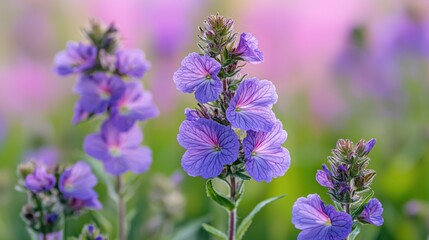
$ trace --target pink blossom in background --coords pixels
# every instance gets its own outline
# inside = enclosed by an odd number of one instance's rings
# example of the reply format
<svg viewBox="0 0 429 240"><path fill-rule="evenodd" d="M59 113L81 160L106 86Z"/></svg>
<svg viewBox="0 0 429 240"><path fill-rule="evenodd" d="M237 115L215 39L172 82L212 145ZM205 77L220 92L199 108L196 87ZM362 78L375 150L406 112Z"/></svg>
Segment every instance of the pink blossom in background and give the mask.
<svg viewBox="0 0 429 240"><path fill-rule="evenodd" d="M62 85L65 85L55 77L50 63L44 64L38 61L21 56L22 57L12 62L5 66L0 66L0 112L6 115L28 116L32 114L41 115L52 107L64 93Z"/></svg>

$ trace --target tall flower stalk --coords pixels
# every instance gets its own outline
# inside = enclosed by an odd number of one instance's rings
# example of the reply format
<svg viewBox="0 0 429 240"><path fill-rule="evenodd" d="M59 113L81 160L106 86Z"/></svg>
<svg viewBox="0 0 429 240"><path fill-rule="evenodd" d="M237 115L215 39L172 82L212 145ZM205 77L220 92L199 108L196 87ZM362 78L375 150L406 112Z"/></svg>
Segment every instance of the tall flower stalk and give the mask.
<svg viewBox="0 0 429 240"><path fill-rule="evenodd" d="M91 134L86 137L83 146L86 153L93 158L102 162L107 173L116 177L116 194L113 198L118 202L118 234L120 240L127 240L125 191L127 187L122 175L129 171L139 174L147 171L152 161L151 150L147 147L141 146L143 136L138 123L157 116L159 112L152 99L151 93L145 90L138 79L143 77L150 65L141 50L120 49L118 41L116 27L112 24L106 28L94 22L91 27L86 33L86 37L89 43L81 43L69 42L66 49L58 54L55 59L56 66L55 70L60 75L78 74L78 80L74 90L81 97L75 106L73 121L76 124L96 116L105 114L107 116L101 126L100 132Z"/></svg>
<svg viewBox="0 0 429 240"><path fill-rule="evenodd" d="M219 15L212 15L204 22L204 26L199 28L201 41L199 45L202 54L192 53L183 59L180 67L174 74L173 79L178 90L185 93L194 93L198 103L195 109L185 109L186 120L181 124L177 138L180 145L186 149L181 162L184 170L192 177L200 176L208 180L206 184L207 195L226 210L228 214L228 230L226 234L210 225L204 224L204 228L217 237L230 240L241 239L249 226L255 214L268 203L283 196L269 199L261 203L237 226L237 209L244 190L244 182L251 179L269 182L274 178L284 175L290 164L290 156L288 150L282 146L287 137L287 133L283 129L281 122L276 117L271 108L277 102L277 94L274 86L269 80L260 80L256 78L248 78L246 74L242 74L243 66L247 63L262 63L264 54L258 49L258 43L255 37L249 33L242 33L236 45L238 34L233 29L233 20ZM215 178L222 180L229 187L229 195L223 195L216 191L212 184Z"/></svg>
<svg viewBox="0 0 429 240"><path fill-rule="evenodd" d="M368 155L376 143L375 138L368 141L360 140L356 145L349 140L340 139L337 143L336 148L332 150L332 156L327 157L330 167L323 164L322 169L317 171L316 178L317 182L328 189L328 194L334 203L334 206L330 205L325 205L318 194L310 194L306 198L300 197L293 206L292 221L296 228L303 231L298 235L298 239L337 240L354 240L360 231L360 224L372 224L380 227L384 221L382 215L383 209L381 204L377 198L373 198L374 194L370 186L376 174L374 170L367 169L370 160Z"/></svg>

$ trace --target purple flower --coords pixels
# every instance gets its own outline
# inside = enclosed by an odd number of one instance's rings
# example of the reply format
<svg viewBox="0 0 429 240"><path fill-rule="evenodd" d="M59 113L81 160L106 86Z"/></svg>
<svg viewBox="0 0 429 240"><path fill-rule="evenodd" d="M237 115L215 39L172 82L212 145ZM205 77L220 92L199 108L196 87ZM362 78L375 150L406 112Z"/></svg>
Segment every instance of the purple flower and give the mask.
<svg viewBox="0 0 429 240"><path fill-rule="evenodd" d="M150 63L145 59L145 55L144 54L141 50L137 49L133 50L122 50L117 52L116 55L116 67L117 71L121 74L127 75L131 77L141 78L148 69L150 67Z"/></svg>
<svg viewBox="0 0 429 240"><path fill-rule="evenodd" d="M99 202L98 197L99 196L95 195L90 198L87 199L71 198L69 203L69 207L75 211L80 211L84 209L99 210L102 208L102 204Z"/></svg>
<svg viewBox="0 0 429 240"><path fill-rule="evenodd" d="M292 213L292 222L296 228L302 230L297 239L300 240L343 240L351 233L353 223L352 218L349 214L342 212L337 212L332 205L325 205L317 194L311 194L306 197L308 198L301 197L294 203Z"/></svg>
<svg viewBox="0 0 429 240"><path fill-rule="evenodd" d="M248 33L242 33L240 37L240 39L236 52L242 59L251 63L257 64L262 62L264 59L263 54L258 48L258 42L257 40L252 34Z"/></svg>
<svg viewBox="0 0 429 240"><path fill-rule="evenodd" d="M97 53L97 48L94 46L86 45L82 43L68 42L66 49L58 53L55 57L55 69L56 73L62 76L87 70L91 68L95 65L96 61Z"/></svg>
<svg viewBox="0 0 429 240"><path fill-rule="evenodd" d="M68 168L62 173L59 179L59 189L63 195L67 198L76 198L84 200L92 197L96 195L96 192L92 189L97 183L97 179L93 173L92 174L91 168L88 164L82 161L80 161Z"/></svg>
<svg viewBox="0 0 429 240"><path fill-rule="evenodd" d="M105 171L113 175L120 175L128 171L135 173L141 173L147 171L152 161L151 152L149 148L140 146L143 139L143 136L139 127L135 124L129 131L123 132L119 131L117 127L109 120L108 120L103 123L100 133L91 134L86 137L84 143L84 151L90 156L103 162Z"/></svg>
<svg viewBox="0 0 429 240"><path fill-rule="evenodd" d="M227 109L226 114L227 118L234 127L247 131L247 130L260 131L270 131L276 121L275 116L271 109L273 105L277 100L277 94L274 86L269 80L259 80L256 78L251 78L243 81L238 88Z"/></svg>
<svg viewBox="0 0 429 240"><path fill-rule="evenodd" d="M369 154L369 153L375 145L376 143L376 139L373 138L370 140L365 144L363 154L365 155Z"/></svg>
<svg viewBox="0 0 429 240"><path fill-rule="evenodd" d="M43 239L50 240L63 240L63 231L56 231L58 232L46 233L46 237L45 239L42 233L37 234L37 239L40 240L45 240Z"/></svg>
<svg viewBox="0 0 429 240"><path fill-rule="evenodd" d="M74 109L74 113L72 121L73 124L77 124L88 119L91 115L92 114L84 109L83 110L82 104L79 100L78 102L76 102Z"/></svg>
<svg viewBox="0 0 429 240"><path fill-rule="evenodd" d="M191 176L201 176L204 178L213 178L218 176L221 172L224 165L233 163L237 158L240 145L236 134L229 126L225 126L211 120L205 119L200 119L196 121L185 121L181 124L177 138L178 141L181 146L187 149L182 158L182 166L187 173Z"/></svg>
<svg viewBox="0 0 429 240"><path fill-rule="evenodd" d="M55 176L47 172L46 168L43 166L36 166L34 172L26 176L25 181L25 185L30 191L37 192L49 191L50 190L55 186L55 182L56 182Z"/></svg>
<svg viewBox="0 0 429 240"><path fill-rule="evenodd" d="M368 201L368 203L364 205L363 210L361 213L358 217L359 221L366 223L372 224L376 226L381 226L384 222L384 220L382 216L383 210L382 205L377 198L373 198Z"/></svg>
<svg viewBox="0 0 429 240"><path fill-rule="evenodd" d="M176 85L177 89L185 93L190 93L195 92L195 97L199 103L205 103L217 100L222 90L222 83L217 75L221 69L221 65L214 59L208 56L201 56L196 53L191 53L181 61L181 66L174 74L173 79Z"/></svg>
<svg viewBox="0 0 429 240"><path fill-rule="evenodd" d="M119 77L114 75L109 77L103 73L99 72L91 75L84 75L79 79L77 84L74 90L81 96L78 107L77 111L75 114L75 119L80 119L82 115L87 113L94 114L102 113L107 110L107 108L118 100L122 95L125 89L125 85Z"/></svg>
<svg viewBox="0 0 429 240"><path fill-rule="evenodd" d="M246 159L245 166L248 173L255 181L263 181L270 182L273 178L281 176L288 170L290 163L290 158L289 151L285 148L281 146L287 138L287 133L282 129L282 125L280 121L277 121L271 131L267 132L262 132L248 131L246 137L243 141L244 154Z"/></svg>
<svg viewBox="0 0 429 240"><path fill-rule="evenodd" d="M184 113L186 118L186 120L191 121L198 121L196 120L200 119L200 117L197 112L196 110L188 108L186 108Z"/></svg>
<svg viewBox="0 0 429 240"><path fill-rule="evenodd" d="M141 83L136 81L133 81L126 84L125 91L120 99L113 105L111 109L112 121L115 126L122 131L127 131L134 125L135 121L143 121L148 119L153 118L159 115L159 111L155 105L152 98L152 94L150 92L143 90L143 87Z"/></svg>
<svg viewBox="0 0 429 240"><path fill-rule="evenodd" d="M317 170L316 179L318 183L322 186L327 187L333 189L334 187L334 186L331 179L332 177L332 175L330 171L324 163L322 166L323 170Z"/></svg>

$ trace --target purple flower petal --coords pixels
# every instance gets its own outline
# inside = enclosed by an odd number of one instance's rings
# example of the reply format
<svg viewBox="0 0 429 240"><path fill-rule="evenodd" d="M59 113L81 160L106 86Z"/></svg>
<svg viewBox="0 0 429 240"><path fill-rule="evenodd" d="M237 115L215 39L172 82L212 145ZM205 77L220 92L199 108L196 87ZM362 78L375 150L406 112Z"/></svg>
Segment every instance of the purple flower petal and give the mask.
<svg viewBox="0 0 429 240"><path fill-rule="evenodd" d="M116 127L122 131L127 131L134 125L135 121L144 121L148 119L153 118L159 115L159 111L153 102L151 93L147 91L143 90L143 85L139 82L134 81L127 83L125 90L122 96L111 109L112 119L113 123Z"/></svg>
<svg viewBox="0 0 429 240"><path fill-rule="evenodd" d="M118 130L112 121L108 120L101 126L101 133L92 134L86 137L84 144L84 151L90 156L103 162L106 171L111 174L115 175L119 175L127 171L131 171L137 173L145 172L151 163L151 155L149 150L140 146L143 139L143 136L139 127L135 125L127 131L125 132Z"/></svg>
<svg viewBox="0 0 429 240"><path fill-rule="evenodd" d="M214 59L207 56L201 56L196 53L192 53L183 59L181 66L174 74L173 79L176 85L177 89L185 93L190 93L195 92L195 96L198 102L205 103L217 100L222 90L222 83L217 75L221 69L221 65Z"/></svg>
<svg viewBox="0 0 429 240"><path fill-rule="evenodd" d="M240 40L236 50L236 52L242 59L251 63L257 64L262 62L264 59L263 54L258 48L258 42L257 40L252 34L248 33L242 33L240 37Z"/></svg>
<svg viewBox="0 0 429 240"><path fill-rule="evenodd" d="M372 150L376 143L376 139L373 138L370 140L365 144L363 154L366 155Z"/></svg>
<svg viewBox="0 0 429 240"><path fill-rule="evenodd" d="M337 212L333 206L329 205L325 206L320 197L316 194L309 194L306 199L302 197L297 200L293 206L292 213L292 222L296 228L302 230L297 239L300 240L330 240L334 239L343 240L351 233L353 222L351 217L349 214L342 212Z"/></svg>
<svg viewBox="0 0 429 240"><path fill-rule="evenodd" d="M91 68L95 65L97 54L97 48L94 46L86 45L82 43L68 42L66 49L58 53L55 57L55 72L60 75L63 76L74 73L81 72L87 70Z"/></svg>
<svg viewBox="0 0 429 240"><path fill-rule="evenodd" d="M93 173L92 174L91 168L88 164L82 161L80 161L68 168L61 174L59 181L59 188L60 190L66 198L76 198L84 200L92 197L96 194L93 188L97 183L97 179Z"/></svg>
<svg viewBox="0 0 429 240"><path fill-rule="evenodd" d="M113 175L120 175L126 172L126 171L130 171L137 174L145 172L148 170L152 162L152 154L150 149L146 147L137 147L139 148L134 148L123 150L121 154L117 156L111 156L108 160L104 162L105 170L109 173Z"/></svg>
<svg viewBox="0 0 429 240"><path fill-rule="evenodd" d="M204 119L200 119L197 121L185 121L181 124L177 138L180 145L187 149L182 158L182 166L187 173L191 176L201 176L204 178L210 178L217 177L221 172L224 165L233 163L237 159L238 155L239 146L238 138L234 131L229 126L225 126L211 120Z"/></svg>
<svg viewBox="0 0 429 240"><path fill-rule="evenodd" d="M359 221L366 223L372 224L376 226L381 226L384 222L384 220L382 216L383 210L382 205L377 198L373 198L368 201L368 203L364 205L363 211L361 213L358 217Z"/></svg>
<svg viewBox="0 0 429 240"><path fill-rule="evenodd" d="M45 167L43 166L36 166L34 172L26 176L25 181L25 185L30 191L37 192L49 191L50 190L55 186L56 181L55 176L47 172Z"/></svg>
<svg viewBox="0 0 429 240"><path fill-rule="evenodd" d="M262 80L261 81L256 78L251 78L243 81L240 85L231 101L226 113L227 118L234 127L247 131L247 130L260 131L270 131L276 120L275 116L271 109L273 104L277 101L277 96L274 85L270 81Z"/></svg>
<svg viewBox="0 0 429 240"><path fill-rule="evenodd" d="M322 186L334 189L334 186L331 179L332 175L331 173L325 164L322 165L323 170L317 170L316 179L318 183Z"/></svg>
<svg viewBox="0 0 429 240"><path fill-rule="evenodd" d="M37 239L40 240L63 240L63 235L64 235L63 231L58 231L56 232L47 233L46 235L46 237L45 239L42 233L38 233L37 235Z"/></svg>
<svg viewBox="0 0 429 240"><path fill-rule="evenodd" d="M197 112L196 110L188 108L186 108L184 113L186 118L186 120L191 121L198 121L196 120L200 119L200 117Z"/></svg>
<svg viewBox="0 0 429 240"><path fill-rule="evenodd" d="M108 76L103 73L99 72L91 75L84 75L80 77L77 84L73 90L80 95L79 106L78 111L82 111L87 112L92 114L96 114L105 112L109 106L116 102L122 95L125 89L125 86L122 80L117 76Z"/></svg>
<svg viewBox="0 0 429 240"><path fill-rule="evenodd" d="M248 131L246 137L243 141L243 146L246 160L245 165L248 174L256 181L263 181L270 182L273 178L281 176L288 170L290 163L290 156L288 150L282 146L287 137L287 133L282 129L282 125L280 121L277 121L270 132L262 132Z"/></svg>
<svg viewBox="0 0 429 240"><path fill-rule="evenodd" d="M145 55L144 54L141 50L137 49L133 50L122 50L116 53L116 57L117 59L116 63L116 67L119 73L133 77L139 78L143 77L144 73L149 69L150 65L150 63L145 59Z"/></svg>

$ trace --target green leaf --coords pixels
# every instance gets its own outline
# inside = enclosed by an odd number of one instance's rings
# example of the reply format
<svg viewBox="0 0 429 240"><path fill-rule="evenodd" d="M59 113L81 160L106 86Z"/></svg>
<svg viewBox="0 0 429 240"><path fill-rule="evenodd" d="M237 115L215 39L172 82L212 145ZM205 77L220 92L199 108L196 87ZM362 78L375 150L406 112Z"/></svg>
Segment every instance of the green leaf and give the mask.
<svg viewBox="0 0 429 240"><path fill-rule="evenodd" d="M374 196L374 191L370 191L372 192L360 203L359 207L357 207L357 208L353 210L351 215L353 218L359 215L363 210L364 205Z"/></svg>
<svg viewBox="0 0 429 240"><path fill-rule="evenodd" d="M258 204L250 213L246 218L244 218L240 224L240 226L238 227L236 236L237 240L241 240L243 237L248 228L251 224L254 216L264 207L268 204L274 201L284 197L286 195L279 195L281 196L274 197L263 201Z"/></svg>
<svg viewBox="0 0 429 240"><path fill-rule="evenodd" d="M361 226L357 225L356 226L354 229L349 235L347 239L350 240L354 240L360 232L360 227Z"/></svg>
<svg viewBox="0 0 429 240"><path fill-rule="evenodd" d="M210 225L203 223L202 226L206 231L210 233L214 236L218 238L218 239L227 240L227 238L226 234L214 227Z"/></svg>
<svg viewBox="0 0 429 240"><path fill-rule="evenodd" d="M189 222L188 222L182 226L179 226L181 227L175 229L170 239L173 240L197 240L198 238L198 232L201 228L201 224L209 220L209 216L205 216Z"/></svg>
<svg viewBox="0 0 429 240"><path fill-rule="evenodd" d="M235 205L232 201L216 192L216 191L213 186L211 178L210 180L208 180L206 184L206 188L207 196L210 197L210 198L228 211L232 211L235 207Z"/></svg>

